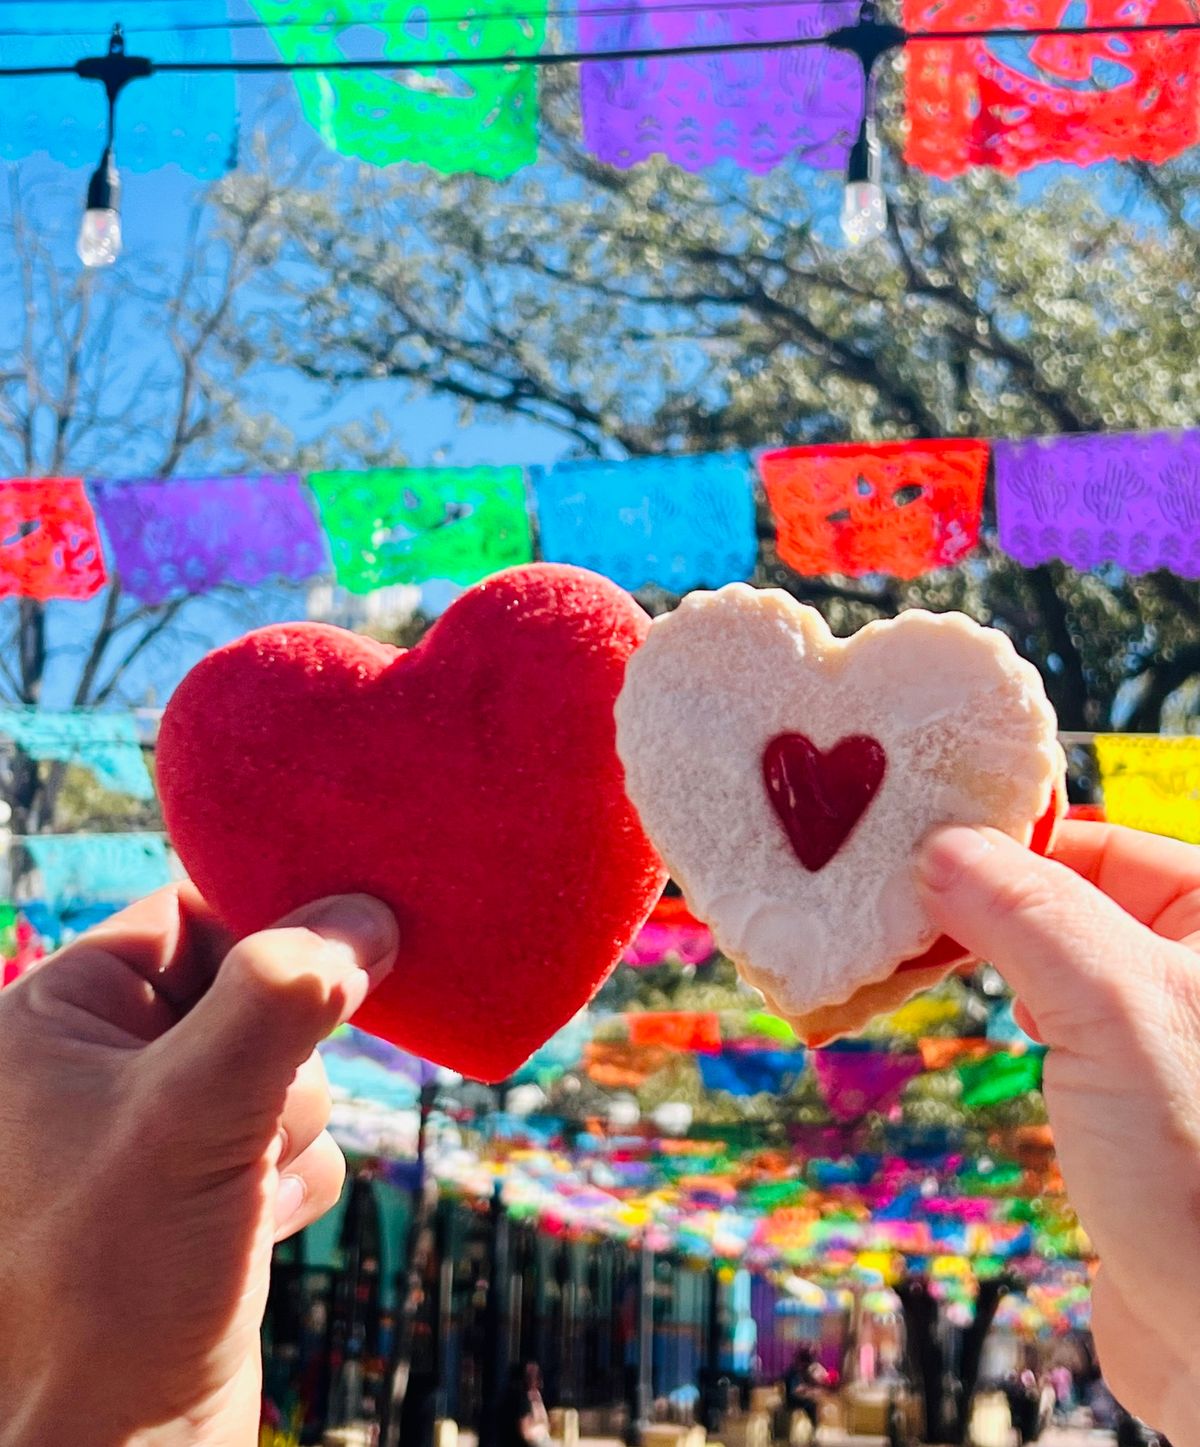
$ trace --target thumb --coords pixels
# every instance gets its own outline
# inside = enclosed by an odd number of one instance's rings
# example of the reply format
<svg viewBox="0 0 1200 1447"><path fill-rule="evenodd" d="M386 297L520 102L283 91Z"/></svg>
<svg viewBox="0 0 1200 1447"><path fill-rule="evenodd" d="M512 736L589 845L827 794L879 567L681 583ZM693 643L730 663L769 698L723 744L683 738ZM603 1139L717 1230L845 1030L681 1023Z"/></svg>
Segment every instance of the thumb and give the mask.
<svg viewBox="0 0 1200 1447"><path fill-rule="evenodd" d="M155 1044L171 1059L171 1074L182 1072L200 1084L207 1104L229 1095L249 1111L257 1101L266 1111L276 1108L297 1070L324 1037L356 1011L371 990L390 972L396 957L398 934L395 918L384 904L366 895L335 896L298 910L274 928L243 938L226 955L209 990L183 1020Z"/></svg>
<svg viewBox="0 0 1200 1447"><path fill-rule="evenodd" d="M916 877L925 908L939 927L978 957L994 964L1030 1011L1046 1044L1068 1049L1079 1046L1087 1031L1120 1032L1138 1015L1138 997L1154 992L1155 961L1163 949L1162 941L1100 891L1064 865L1037 855L999 831L956 826L936 831L924 841L916 860Z"/></svg>

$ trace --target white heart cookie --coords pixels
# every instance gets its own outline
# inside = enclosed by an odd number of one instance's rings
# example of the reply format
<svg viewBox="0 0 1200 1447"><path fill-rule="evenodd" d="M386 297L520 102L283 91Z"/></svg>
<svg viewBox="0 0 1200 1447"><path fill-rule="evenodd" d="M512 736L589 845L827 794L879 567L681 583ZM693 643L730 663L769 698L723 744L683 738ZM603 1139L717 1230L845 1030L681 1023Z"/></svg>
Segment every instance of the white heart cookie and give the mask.
<svg viewBox="0 0 1200 1447"><path fill-rule="evenodd" d="M1028 844L1037 821L1065 803L1065 761L1056 737L1057 721L1036 668L1020 659L1008 638L961 615L911 611L867 626L847 640L834 638L820 614L780 591L733 584L715 592L692 592L673 613L659 617L630 663L617 706L618 743L631 799L695 914L709 923L722 949L779 1013L824 1035L854 1025L946 972L925 969L891 979L899 964L927 951L939 933L921 909L911 869L917 844L937 823L989 824ZM858 996L870 1009L850 1019L829 1011Z"/></svg>

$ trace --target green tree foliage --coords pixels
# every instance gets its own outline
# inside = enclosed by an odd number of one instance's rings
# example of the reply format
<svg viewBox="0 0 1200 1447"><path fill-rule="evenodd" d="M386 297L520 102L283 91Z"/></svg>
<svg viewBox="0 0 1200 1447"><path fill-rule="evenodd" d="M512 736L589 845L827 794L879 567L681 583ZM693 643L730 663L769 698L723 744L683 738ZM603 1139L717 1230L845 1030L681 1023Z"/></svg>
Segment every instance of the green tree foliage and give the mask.
<svg viewBox="0 0 1200 1447"><path fill-rule="evenodd" d="M831 242L818 202L830 183L784 168L760 180L723 172L701 178L655 162L624 172L600 166L581 150L569 81L546 81L544 163L501 186L469 176L448 178L407 168L355 172L335 165L296 185L277 166L228 178L217 198L234 225L266 206L280 229L272 292L239 318L239 345L330 389L377 385L458 399L465 420L479 411L533 419L558 429L581 456L670 452L824 440L1172 427L1194 423L1200 401L1194 278L1199 247L1190 220L1196 165L1080 173L1041 187L979 172L947 187L889 163L890 230L884 243L853 253ZM961 608L1006 630L1042 671L1065 729L1182 727L1194 715L1200 674L1200 587L1164 574L1129 580L1114 569L1080 576L1056 564L1022 570L988 546L967 566L911 584L796 578L775 564L764 508L762 583L779 583L823 609L839 632L913 604Z"/></svg>

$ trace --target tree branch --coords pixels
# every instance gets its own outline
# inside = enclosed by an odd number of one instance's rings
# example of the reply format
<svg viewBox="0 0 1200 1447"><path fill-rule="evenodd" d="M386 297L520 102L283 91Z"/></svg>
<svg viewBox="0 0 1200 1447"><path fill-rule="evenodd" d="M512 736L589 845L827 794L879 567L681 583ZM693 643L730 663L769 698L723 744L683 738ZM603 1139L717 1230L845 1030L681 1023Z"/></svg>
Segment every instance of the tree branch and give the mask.
<svg viewBox="0 0 1200 1447"><path fill-rule="evenodd" d="M173 600L165 605L157 619L147 627L114 667L107 680L95 693L92 701L94 706L101 706L108 700L119 685L124 674L149 645L169 628L184 605L190 600L185 597Z"/></svg>

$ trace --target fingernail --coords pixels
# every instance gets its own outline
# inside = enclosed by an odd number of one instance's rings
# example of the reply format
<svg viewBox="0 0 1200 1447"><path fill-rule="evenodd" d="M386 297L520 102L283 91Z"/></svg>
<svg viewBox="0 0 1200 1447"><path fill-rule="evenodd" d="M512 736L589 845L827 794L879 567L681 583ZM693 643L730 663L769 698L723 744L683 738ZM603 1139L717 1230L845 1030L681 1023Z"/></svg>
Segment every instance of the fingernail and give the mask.
<svg viewBox="0 0 1200 1447"><path fill-rule="evenodd" d="M990 841L978 830L962 826L953 826L939 829L925 839L918 852L915 869L918 882L923 888L936 893L944 893L954 888L964 874L992 849Z"/></svg>
<svg viewBox="0 0 1200 1447"><path fill-rule="evenodd" d="M369 975L385 967L391 969L399 939L395 916L381 901L364 894L334 896L319 902L301 916L301 923L318 934L344 940L357 951Z"/></svg>
<svg viewBox="0 0 1200 1447"><path fill-rule="evenodd" d="M275 1223L278 1230L292 1220L304 1205L307 1193L305 1184L301 1177L286 1174L280 1181L277 1191L275 1205Z"/></svg>

